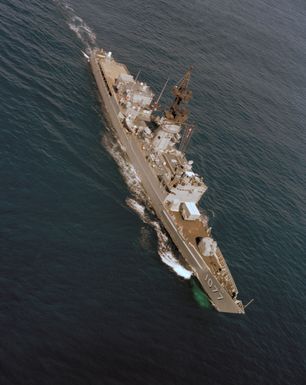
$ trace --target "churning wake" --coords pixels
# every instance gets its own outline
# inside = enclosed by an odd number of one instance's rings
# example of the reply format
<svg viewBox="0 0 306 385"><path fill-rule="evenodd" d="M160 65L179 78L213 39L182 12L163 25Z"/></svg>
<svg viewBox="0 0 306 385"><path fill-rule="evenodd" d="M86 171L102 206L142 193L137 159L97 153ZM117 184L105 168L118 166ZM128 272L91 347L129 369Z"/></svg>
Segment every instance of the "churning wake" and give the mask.
<svg viewBox="0 0 306 385"><path fill-rule="evenodd" d="M167 265L180 276L186 279L188 279L192 276L192 272L188 270L183 266L179 262L175 257L170 241L168 237L164 231L163 232L160 225L157 220L152 220L149 215L146 214L146 210L145 206L140 203L136 200L132 198L127 198L126 201L127 205L135 211L139 215L143 222L149 224L153 227L156 232L158 240L158 253L164 263Z"/></svg>
<svg viewBox="0 0 306 385"><path fill-rule="evenodd" d="M115 160L119 167L119 169L129 188L133 196L126 199L126 203L131 209L137 213L143 222L153 227L157 235L158 243L158 253L162 261L181 277L188 279L192 276L192 272L187 269L183 266L180 263L175 257L173 248L170 240L166 233L162 229L160 224L152 211L147 208L149 204L139 178L133 166L124 158L122 149L120 147L119 142L115 143L108 133L102 139L103 144L108 151Z"/></svg>
<svg viewBox="0 0 306 385"><path fill-rule="evenodd" d="M89 53L91 52L92 48L96 46L96 36L92 29L88 26L82 18L78 16L71 5L67 1L63 0L53 0L56 4L64 10L64 16L69 27L76 35L81 41L84 44L86 52Z"/></svg>
<svg viewBox="0 0 306 385"><path fill-rule="evenodd" d="M95 46L96 40L96 36L94 32L91 29L79 16L74 15L68 23L70 29L75 32L75 33L78 37L85 45L87 50L91 50L92 46Z"/></svg>

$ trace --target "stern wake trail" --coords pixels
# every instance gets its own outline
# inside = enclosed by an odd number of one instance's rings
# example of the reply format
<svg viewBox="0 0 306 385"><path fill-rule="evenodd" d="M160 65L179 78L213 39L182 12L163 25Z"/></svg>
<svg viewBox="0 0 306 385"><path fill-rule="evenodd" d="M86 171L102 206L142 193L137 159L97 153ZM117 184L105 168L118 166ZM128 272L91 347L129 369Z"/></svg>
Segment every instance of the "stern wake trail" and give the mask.
<svg viewBox="0 0 306 385"><path fill-rule="evenodd" d="M91 54L92 49L96 47L96 35L94 32L86 23L82 18L78 16L73 8L67 1L59 0L53 0L55 4L61 8L64 12L64 16L69 27L76 35L79 39L84 45L86 54Z"/></svg>

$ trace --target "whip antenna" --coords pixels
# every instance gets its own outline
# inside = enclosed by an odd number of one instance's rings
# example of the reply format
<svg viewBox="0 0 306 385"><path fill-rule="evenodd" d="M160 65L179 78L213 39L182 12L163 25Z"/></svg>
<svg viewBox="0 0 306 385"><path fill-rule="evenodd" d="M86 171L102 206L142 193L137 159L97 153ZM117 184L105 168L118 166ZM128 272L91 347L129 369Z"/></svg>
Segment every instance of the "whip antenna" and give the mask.
<svg viewBox="0 0 306 385"><path fill-rule="evenodd" d="M179 149L181 152L185 152L189 143L194 130L195 126L194 124L185 124L184 127L184 129L179 147Z"/></svg>
<svg viewBox="0 0 306 385"><path fill-rule="evenodd" d="M160 99L161 99L161 98L168 83L169 79L170 78L168 78L165 83L156 102L156 104L158 104Z"/></svg>

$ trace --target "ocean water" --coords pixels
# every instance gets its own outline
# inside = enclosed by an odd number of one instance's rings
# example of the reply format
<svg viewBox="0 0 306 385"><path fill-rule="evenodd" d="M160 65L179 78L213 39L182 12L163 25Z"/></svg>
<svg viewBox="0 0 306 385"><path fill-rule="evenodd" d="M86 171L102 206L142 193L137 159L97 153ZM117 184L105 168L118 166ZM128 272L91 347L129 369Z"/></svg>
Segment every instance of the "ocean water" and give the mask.
<svg viewBox="0 0 306 385"><path fill-rule="evenodd" d="M306 2L298 0L259 1L239 0L143 1L73 0L43 1L0 0L0 43L1 131L0 150L0 385L192 384L231 385L301 385L306 383L306 261L305 257L306 147ZM170 100L170 86L179 80L188 66L193 64L191 118L197 128L187 152L197 172L204 176L209 188L201 204L207 215L245 303L254 298L245 316L221 314L214 311L190 274L177 260L178 255L153 213L145 207L145 199L135 171L124 159L103 118L95 83L82 52L100 46L108 49L135 74L141 69L141 77L158 93L168 76L171 81L163 99L164 107Z"/></svg>

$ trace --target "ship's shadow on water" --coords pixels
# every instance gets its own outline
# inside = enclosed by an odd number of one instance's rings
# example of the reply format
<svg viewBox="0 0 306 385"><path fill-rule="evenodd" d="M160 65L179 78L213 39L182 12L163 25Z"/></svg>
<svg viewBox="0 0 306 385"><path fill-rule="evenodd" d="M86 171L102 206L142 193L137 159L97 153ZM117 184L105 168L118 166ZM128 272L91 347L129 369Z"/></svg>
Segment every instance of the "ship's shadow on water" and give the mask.
<svg viewBox="0 0 306 385"><path fill-rule="evenodd" d="M209 310L213 310L213 308L208 298L200 286L200 285L196 277L193 276L190 280L190 286L192 291L193 297L196 302L201 308Z"/></svg>

